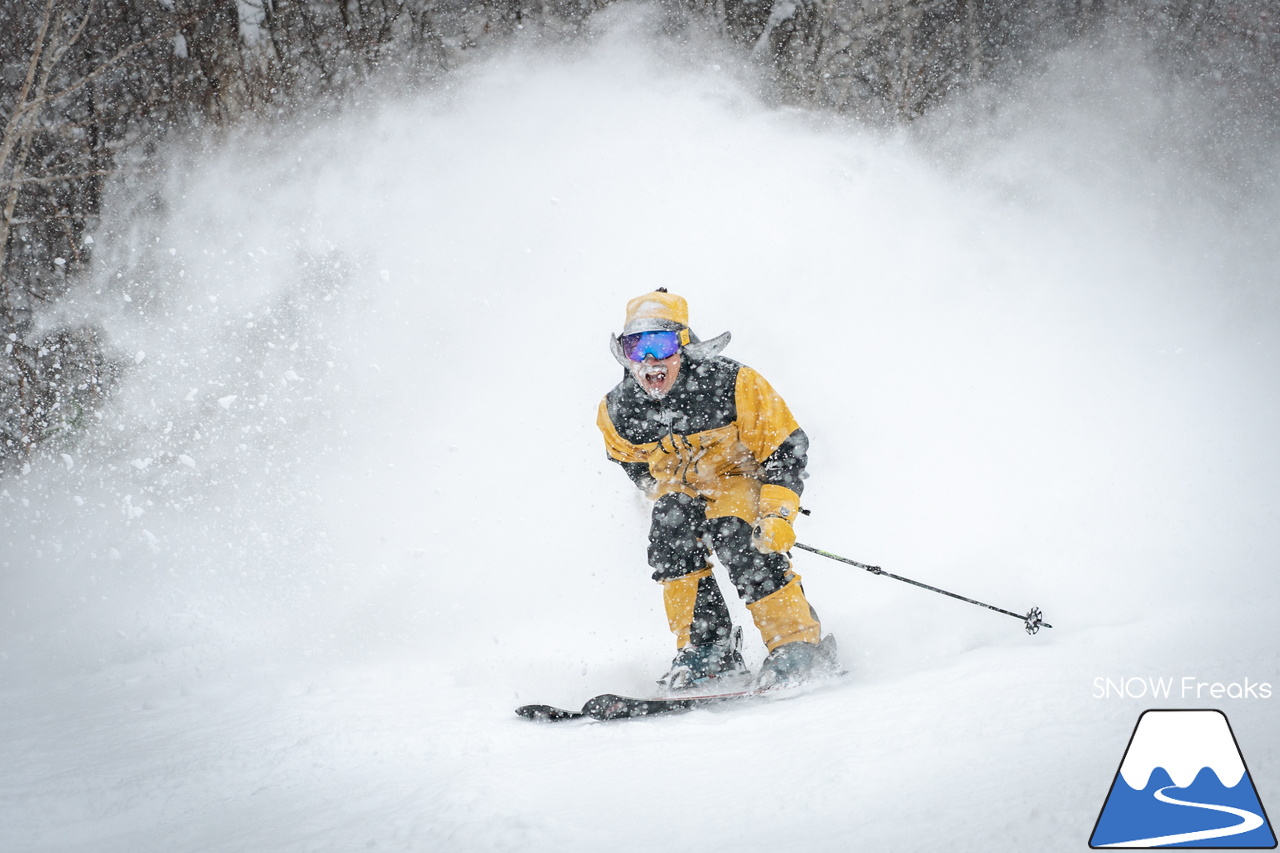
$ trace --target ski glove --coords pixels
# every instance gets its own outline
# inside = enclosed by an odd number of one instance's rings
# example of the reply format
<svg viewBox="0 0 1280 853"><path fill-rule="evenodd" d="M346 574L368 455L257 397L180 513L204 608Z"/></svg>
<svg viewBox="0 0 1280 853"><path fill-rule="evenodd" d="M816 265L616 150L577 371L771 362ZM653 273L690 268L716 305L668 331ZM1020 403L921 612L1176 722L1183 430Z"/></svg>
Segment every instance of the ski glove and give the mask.
<svg viewBox="0 0 1280 853"><path fill-rule="evenodd" d="M781 486L767 484L762 486L759 501L758 520L753 530L752 543L757 550L766 553L789 551L797 540L792 524L799 511L799 496L791 490Z"/></svg>

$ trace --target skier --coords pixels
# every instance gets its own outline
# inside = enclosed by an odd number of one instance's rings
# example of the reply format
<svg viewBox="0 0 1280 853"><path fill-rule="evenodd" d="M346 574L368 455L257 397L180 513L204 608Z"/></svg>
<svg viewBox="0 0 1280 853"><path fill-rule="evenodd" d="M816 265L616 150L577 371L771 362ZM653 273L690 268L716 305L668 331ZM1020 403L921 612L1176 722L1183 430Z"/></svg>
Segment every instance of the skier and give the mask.
<svg viewBox="0 0 1280 853"><path fill-rule="evenodd" d="M624 379L601 400L597 420L610 458L621 465L638 487L654 500L648 550L654 580L662 584L665 611L678 648L670 670L658 683L669 690L679 690L727 676L745 677L746 669L740 651L741 629L735 629L708 559L712 548L727 571L769 651L754 684L761 688L800 681L838 669L833 638L821 639L821 627L786 553L797 540L793 528L805 473L808 439L783 400L757 371L719 355L731 338L728 332L703 343L689 329L687 300L660 288L628 302L622 335L610 337L612 354L625 367Z"/></svg>

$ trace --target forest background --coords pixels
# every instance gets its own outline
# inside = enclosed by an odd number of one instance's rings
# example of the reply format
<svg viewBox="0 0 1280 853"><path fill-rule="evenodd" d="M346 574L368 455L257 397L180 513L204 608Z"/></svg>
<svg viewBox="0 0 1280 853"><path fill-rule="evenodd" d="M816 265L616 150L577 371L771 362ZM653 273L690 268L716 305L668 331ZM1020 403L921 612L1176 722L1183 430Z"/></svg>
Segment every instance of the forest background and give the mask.
<svg viewBox="0 0 1280 853"><path fill-rule="evenodd" d="M110 188L133 188L134 223L156 218L164 201L156 188L166 143L214 147L237 131L273 123L301 126L359 105L371 84L397 92L447 84L452 71L516 37L571 45L591 36L590 17L609 4L601 0L112 0L11 0L0 8L0 334L0 466L22 465L38 450L54 453L75 442L129 367L132 354L118 353L94 321L55 310L61 296L94 272L95 235ZM1123 25L1170 74L1207 84L1220 100L1219 120L1205 125L1207 151L1244 133L1271 138L1280 108L1280 26L1268 0L845 0L668 0L661 7L670 36L718 39L756 64L761 95L774 103L839 114L881 129L907 125L978 82L1010 83L1071 42L1096 38L1111 25ZM154 298L166 287L164 259L143 253L129 259L130 298ZM103 287L125 287L124 278L99 270Z"/></svg>

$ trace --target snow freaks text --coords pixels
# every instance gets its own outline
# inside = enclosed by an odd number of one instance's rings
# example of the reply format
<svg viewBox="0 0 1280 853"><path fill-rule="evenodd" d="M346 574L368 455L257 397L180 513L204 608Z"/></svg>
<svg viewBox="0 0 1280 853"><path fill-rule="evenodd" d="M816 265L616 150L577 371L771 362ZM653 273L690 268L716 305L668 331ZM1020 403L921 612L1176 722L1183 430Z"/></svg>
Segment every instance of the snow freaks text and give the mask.
<svg viewBox="0 0 1280 853"><path fill-rule="evenodd" d="M1229 682L1205 681L1193 676L1171 677L1138 676L1114 678L1100 676L1093 680L1093 699L1163 699L1178 698L1191 700L1216 699L1270 699L1273 692L1270 682L1259 682L1246 678Z"/></svg>

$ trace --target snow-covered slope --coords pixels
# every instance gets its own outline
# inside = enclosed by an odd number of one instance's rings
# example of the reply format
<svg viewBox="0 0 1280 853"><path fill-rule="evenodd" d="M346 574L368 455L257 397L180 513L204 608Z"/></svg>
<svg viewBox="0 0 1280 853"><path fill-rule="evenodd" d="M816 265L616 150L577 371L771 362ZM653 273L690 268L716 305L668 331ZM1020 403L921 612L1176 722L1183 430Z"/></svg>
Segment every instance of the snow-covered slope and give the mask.
<svg viewBox="0 0 1280 853"><path fill-rule="evenodd" d="M141 194L123 188L97 242L100 279L60 310L101 321L134 365L87 446L0 482L0 848L26 851L633 850L686 846L744 850L1082 850L1139 712L1151 706L1206 706L1192 698L1095 698L1097 677L1167 676L1280 684L1275 639L1277 504L1276 156L1223 137L1204 93L1168 85L1118 48L1063 55L1017 96L981 92L905 134L883 134L762 104L747 73L709 48L655 39L643 14L617 9L589 45L551 51L532 44L462 75L448 91L386 97L359 114L172 155L162 220L139 216ZM604 456L593 411L619 372L605 346L628 298L660 285L687 296L700 335L735 332L729 354L761 370L786 397L814 443L801 540L1017 611L1039 604L1055 628L1027 638L1016 621L805 554L796 566L853 674L847 684L792 701L617 725L533 726L510 713L524 701L574 705L598 691L646 691L673 651L645 560L646 505ZM1274 699L1216 700L1229 715L1264 803L1280 786Z"/></svg>

